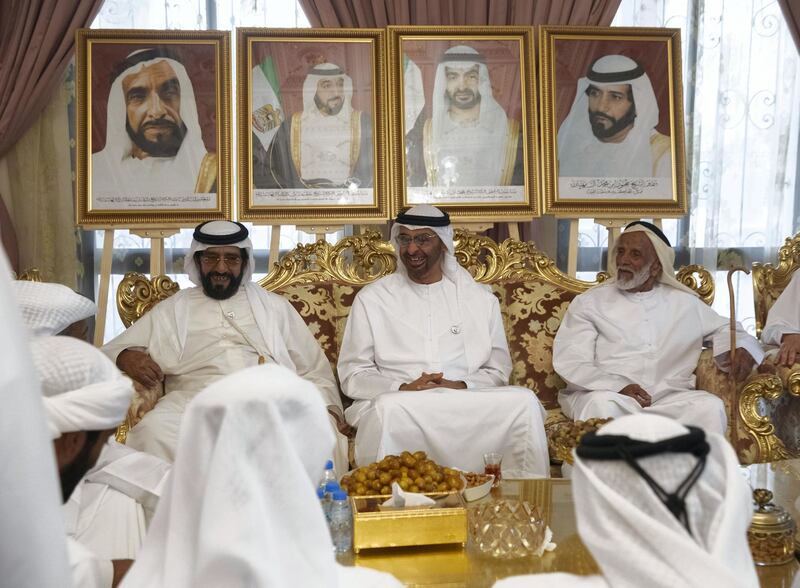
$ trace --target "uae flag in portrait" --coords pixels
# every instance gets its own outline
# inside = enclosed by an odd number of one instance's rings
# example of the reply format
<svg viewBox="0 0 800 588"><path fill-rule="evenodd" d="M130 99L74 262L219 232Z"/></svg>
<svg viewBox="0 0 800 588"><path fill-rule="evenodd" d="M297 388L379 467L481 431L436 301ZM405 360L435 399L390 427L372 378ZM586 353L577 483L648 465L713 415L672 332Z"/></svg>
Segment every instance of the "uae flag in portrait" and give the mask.
<svg viewBox="0 0 800 588"><path fill-rule="evenodd" d="M272 58L268 57L253 69L251 74L252 84L252 131L260 141L266 150L284 119L283 109L281 103L280 87Z"/></svg>

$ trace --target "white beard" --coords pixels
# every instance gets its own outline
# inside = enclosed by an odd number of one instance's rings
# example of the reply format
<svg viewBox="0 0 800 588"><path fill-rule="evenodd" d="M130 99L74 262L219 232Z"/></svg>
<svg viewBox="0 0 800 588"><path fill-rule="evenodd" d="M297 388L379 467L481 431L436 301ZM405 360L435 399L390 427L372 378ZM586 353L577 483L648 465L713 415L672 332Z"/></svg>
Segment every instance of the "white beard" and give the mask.
<svg viewBox="0 0 800 588"><path fill-rule="evenodd" d="M625 291L633 290L643 285L650 277L650 271L654 262L653 260L648 266L643 267L638 271L633 273L632 277L625 279L619 277L619 273L615 281L615 284L618 289Z"/></svg>

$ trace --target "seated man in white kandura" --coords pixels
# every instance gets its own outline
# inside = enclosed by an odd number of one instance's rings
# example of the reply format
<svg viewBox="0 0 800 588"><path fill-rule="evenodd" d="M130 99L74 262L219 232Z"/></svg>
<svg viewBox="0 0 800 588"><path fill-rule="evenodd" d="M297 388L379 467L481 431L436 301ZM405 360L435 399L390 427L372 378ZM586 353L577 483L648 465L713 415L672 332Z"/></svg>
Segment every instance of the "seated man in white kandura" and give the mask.
<svg viewBox="0 0 800 588"><path fill-rule="evenodd" d="M675 253L663 232L651 223L636 221L627 225L609 256L608 270L612 279L576 297L568 308L554 341L553 362L556 371L565 381L568 387L559 393L559 402L565 414L575 420L615 417L644 411L674 418L683 423L700 427L709 432L724 434L727 424L724 404L717 396L695 388L695 370L704 342L711 342L720 369L729 369L729 322L704 303L695 292L675 279L673 269ZM737 324L737 347L733 369L737 381L746 378L754 364L762 361L763 353L757 341Z"/></svg>
<svg viewBox="0 0 800 588"><path fill-rule="evenodd" d="M285 366L316 385L326 403L334 432L339 421L344 428L341 402L330 365L311 332L286 298L265 290L252 280L254 260L252 245L246 228L240 223L225 221L210 221L197 226L184 266L191 281L199 287L185 289L159 303L122 334L104 346L103 351L130 377L151 388L163 381L165 395L128 434L127 444L173 462L181 419L186 407L193 397L212 382L228 374L260 363L273 362ZM339 432L334 460L339 471L347 471L347 438Z"/></svg>
<svg viewBox="0 0 800 588"><path fill-rule="evenodd" d="M458 264L454 254L453 234L448 215L431 205L419 205L398 216L390 235L399 259L397 272L363 288L356 297L347 322L337 368L345 395L356 400L344 413L349 423L358 427L355 451L356 462L361 465L404 450L423 450L439 463L468 470L483 470L483 453L503 452L503 474L509 477L535 477L548 475L549 463L543 421L545 413L537 397L528 389L508 386L512 365L497 299Z"/></svg>

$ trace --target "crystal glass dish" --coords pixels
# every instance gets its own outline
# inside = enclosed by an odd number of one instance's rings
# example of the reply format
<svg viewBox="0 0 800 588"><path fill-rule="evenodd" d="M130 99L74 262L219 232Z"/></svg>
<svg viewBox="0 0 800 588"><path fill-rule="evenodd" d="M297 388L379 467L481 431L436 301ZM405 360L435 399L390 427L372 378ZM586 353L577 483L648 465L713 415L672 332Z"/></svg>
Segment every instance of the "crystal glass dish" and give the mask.
<svg viewBox="0 0 800 588"><path fill-rule="evenodd" d="M473 546L481 553L495 558L512 559L530 556L540 551L545 538L546 525L537 508L525 501L511 500L498 500L479 504L469 510L469 536Z"/></svg>

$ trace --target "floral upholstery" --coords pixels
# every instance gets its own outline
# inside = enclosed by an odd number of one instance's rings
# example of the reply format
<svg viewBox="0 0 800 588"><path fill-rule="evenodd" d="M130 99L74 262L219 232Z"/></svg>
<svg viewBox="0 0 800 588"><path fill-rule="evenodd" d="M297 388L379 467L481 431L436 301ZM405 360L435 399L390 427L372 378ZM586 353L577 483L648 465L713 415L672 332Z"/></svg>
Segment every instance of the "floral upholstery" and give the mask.
<svg viewBox="0 0 800 588"><path fill-rule="evenodd" d="M339 346L337 336L338 309L334 296L334 283L313 283L311 284L297 284L285 286L275 292L285 296L305 322L316 339L334 369L338 358Z"/></svg>
<svg viewBox="0 0 800 588"><path fill-rule="evenodd" d="M508 281L493 285L494 291L500 300L513 368L511 383L534 391L547 410L558 408L557 393L564 385L564 381L554 372L552 360L554 338L566 309L576 294L539 279L530 279L523 281Z"/></svg>

